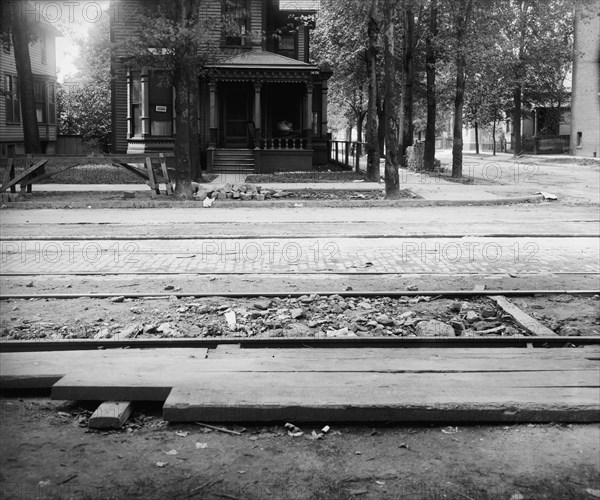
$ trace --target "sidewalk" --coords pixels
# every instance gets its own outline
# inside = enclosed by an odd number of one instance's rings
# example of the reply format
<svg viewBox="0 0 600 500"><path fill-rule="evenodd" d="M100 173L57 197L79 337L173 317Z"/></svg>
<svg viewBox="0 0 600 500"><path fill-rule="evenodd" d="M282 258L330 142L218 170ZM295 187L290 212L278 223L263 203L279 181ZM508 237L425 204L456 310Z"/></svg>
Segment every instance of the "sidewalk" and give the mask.
<svg viewBox="0 0 600 500"><path fill-rule="evenodd" d="M461 204L503 204L528 201L540 201L543 197L538 192L555 194L560 201L579 204L600 204L600 165L579 165L575 158L564 157L565 163L557 163L562 157L553 158L529 156L515 159L512 155L500 153L496 155L464 153L463 176L472 181L466 184L448 180L439 174L426 174L400 169L400 189L408 189L419 196L422 200L410 200L414 202ZM385 189L384 182L327 182L275 183L261 182L261 186L266 189L289 191L319 190L358 191L381 191ZM33 192L70 192L74 193L95 192L147 192L151 189L145 184L35 184ZM245 183L245 175L223 174L210 183L201 183L202 188L209 191L230 183ZM451 170L451 151L445 150L437 153L447 174ZM160 185L161 193L166 191L165 185ZM381 175L383 179L384 171L382 162Z"/></svg>

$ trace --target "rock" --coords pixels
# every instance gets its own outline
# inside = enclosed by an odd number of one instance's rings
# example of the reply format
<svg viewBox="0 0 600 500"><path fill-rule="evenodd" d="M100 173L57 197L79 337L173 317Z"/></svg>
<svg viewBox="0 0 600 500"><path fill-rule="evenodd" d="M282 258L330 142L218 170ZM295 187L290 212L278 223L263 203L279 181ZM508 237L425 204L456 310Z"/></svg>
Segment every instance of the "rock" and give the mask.
<svg viewBox="0 0 600 500"><path fill-rule="evenodd" d="M259 201L264 201L265 199L265 195L263 194L256 194L255 197L256 200Z"/></svg>
<svg viewBox="0 0 600 500"><path fill-rule="evenodd" d="M514 336L519 334L519 330L516 328L512 326L507 326L504 332L504 335L509 336Z"/></svg>
<svg viewBox="0 0 600 500"><path fill-rule="evenodd" d="M375 315L374 320L378 323L385 326L390 326L394 324L394 322L388 315L384 314L379 314Z"/></svg>
<svg viewBox="0 0 600 500"><path fill-rule="evenodd" d="M271 301L266 299L264 300L259 300L253 303L253 307L260 310L266 310L270 307L271 303Z"/></svg>
<svg viewBox="0 0 600 500"><path fill-rule="evenodd" d="M203 206L204 208L208 208L212 206L214 201L214 198L210 198L208 197L203 200Z"/></svg>
<svg viewBox="0 0 600 500"><path fill-rule="evenodd" d="M418 286L414 285L408 285L406 288L407 291L417 291L419 290Z"/></svg>
<svg viewBox="0 0 600 500"><path fill-rule="evenodd" d="M310 327L303 323L298 322L294 322L287 325L283 333L285 337L301 337L314 336L314 333Z"/></svg>
<svg viewBox="0 0 600 500"><path fill-rule="evenodd" d="M233 311L226 311L224 315L227 322L229 328L231 329L235 329L237 324L236 319L236 313Z"/></svg>
<svg viewBox="0 0 600 500"><path fill-rule="evenodd" d="M290 310L290 314L293 319L299 319L305 317L305 312L303 309L299 308L294 308Z"/></svg>
<svg viewBox="0 0 600 500"><path fill-rule="evenodd" d="M216 323L211 323L207 325L207 331L206 335L209 336L222 336L223 334L223 328L220 324Z"/></svg>
<svg viewBox="0 0 600 500"><path fill-rule="evenodd" d="M208 192L204 190L200 190L194 194L195 200L204 202L203 201L208 198Z"/></svg>
<svg viewBox="0 0 600 500"><path fill-rule="evenodd" d="M234 191L232 194L232 198L235 199L240 199L241 194L237 191Z"/></svg>
<svg viewBox="0 0 600 500"><path fill-rule="evenodd" d="M24 286L29 287L33 287L34 285L35 284L31 281L29 282Z"/></svg>
<svg viewBox="0 0 600 500"><path fill-rule="evenodd" d="M481 312L481 316L484 318L488 318L495 317L496 315L496 311L494 307L488 305L483 308Z"/></svg>
<svg viewBox="0 0 600 500"><path fill-rule="evenodd" d="M111 298L111 302L114 303L120 303L124 302L125 298L124 296L119 296Z"/></svg>
<svg viewBox="0 0 600 500"><path fill-rule="evenodd" d="M130 324L120 331L118 335L121 339L131 338L136 336L142 331L142 327L138 324Z"/></svg>
<svg viewBox="0 0 600 500"><path fill-rule="evenodd" d="M135 198L135 193L130 191L125 191L123 194L123 199L130 199Z"/></svg>
<svg viewBox="0 0 600 500"><path fill-rule="evenodd" d="M449 311L453 313L457 313L460 312L461 308L461 304L460 303L455 301L449 307Z"/></svg>
<svg viewBox="0 0 600 500"><path fill-rule="evenodd" d="M476 311L472 310L468 310L465 318L467 322L471 324L478 320L479 319L479 315Z"/></svg>
<svg viewBox="0 0 600 500"><path fill-rule="evenodd" d="M166 285L164 288L164 290L169 291L169 290L173 290L176 288L172 285Z"/></svg>
<svg viewBox="0 0 600 500"><path fill-rule="evenodd" d="M415 328L415 332L418 336L429 337L451 337L455 336L455 332L453 327L441 321L437 320L429 320L427 321L421 321L417 324Z"/></svg>
<svg viewBox="0 0 600 500"><path fill-rule="evenodd" d="M328 330L326 333L326 337L331 338L333 338L343 336L356 336L356 334L350 332L348 327L344 327L336 330Z"/></svg>
<svg viewBox="0 0 600 500"><path fill-rule="evenodd" d="M248 201L252 199L252 195L245 192L244 192L240 194L240 199L243 201Z"/></svg>
<svg viewBox="0 0 600 500"><path fill-rule="evenodd" d="M460 319L459 317L455 317L450 320L450 324L454 330L456 336L460 336L465 329L465 327L463 323Z"/></svg>
<svg viewBox="0 0 600 500"><path fill-rule="evenodd" d="M112 334L108 328L101 328L98 332L94 337L96 339L103 339L107 338L112 337Z"/></svg>
<svg viewBox="0 0 600 500"><path fill-rule="evenodd" d="M157 331L165 334L170 333L170 332L172 329L171 324L168 322L164 322L166 323L161 323L156 329Z"/></svg>
<svg viewBox="0 0 600 500"><path fill-rule="evenodd" d="M581 336L582 334L581 330L578 328L574 326L563 326L560 330L560 335L565 336Z"/></svg>

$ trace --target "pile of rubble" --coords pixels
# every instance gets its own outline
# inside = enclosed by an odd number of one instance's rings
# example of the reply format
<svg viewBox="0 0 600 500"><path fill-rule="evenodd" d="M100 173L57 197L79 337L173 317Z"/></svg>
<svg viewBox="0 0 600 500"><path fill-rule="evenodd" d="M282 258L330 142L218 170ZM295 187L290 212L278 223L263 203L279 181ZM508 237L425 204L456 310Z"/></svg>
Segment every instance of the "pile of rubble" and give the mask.
<svg viewBox="0 0 600 500"><path fill-rule="evenodd" d="M277 199L289 197L292 193L281 190L265 189L258 185L243 183L238 183L234 184L228 183L221 187L210 191L203 188L200 184L193 182L192 185L194 192L195 199L203 202L207 199L218 200L230 199L244 201L252 200L263 201L272 198Z"/></svg>
<svg viewBox="0 0 600 500"><path fill-rule="evenodd" d="M174 295L160 303L138 299L125 299L109 305L116 310L108 316L96 316L86 321L79 318L61 324L35 321L17 317L14 308L10 327L2 329L3 339L27 339L40 338L57 339L80 338L111 339L144 338L215 337L264 338L289 337L312 337L317 338L397 336L438 337L497 336L527 335L526 331L516 324L513 317L505 313L489 299L478 299L463 301L425 296L391 298L387 297L343 297L339 295L322 296L314 294L293 298L288 297L266 298L226 298L220 297L179 299Z"/></svg>

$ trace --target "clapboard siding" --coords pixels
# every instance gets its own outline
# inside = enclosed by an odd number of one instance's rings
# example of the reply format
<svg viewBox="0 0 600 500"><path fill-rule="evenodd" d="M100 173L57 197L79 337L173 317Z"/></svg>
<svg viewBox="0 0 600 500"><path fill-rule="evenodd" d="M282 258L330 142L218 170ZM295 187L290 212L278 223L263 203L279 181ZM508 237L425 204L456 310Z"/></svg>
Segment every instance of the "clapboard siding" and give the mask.
<svg viewBox="0 0 600 500"><path fill-rule="evenodd" d="M42 58L41 37L29 45L29 48L32 72L35 80L40 79L49 82L56 82L56 50L55 35L50 31L45 33L46 45L46 63L42 64ZM0 142L5 143L18 143L23 141L23 130L21 124L6 124L6 101L4 97L0 97ZM14 49L11 44L9 52L0 49L0 76L2 88L4 91L5 79L6 74L17 76L16 66L14 56ZM57 133L57 125L39 124L40 141L55 141Z"/></svg>

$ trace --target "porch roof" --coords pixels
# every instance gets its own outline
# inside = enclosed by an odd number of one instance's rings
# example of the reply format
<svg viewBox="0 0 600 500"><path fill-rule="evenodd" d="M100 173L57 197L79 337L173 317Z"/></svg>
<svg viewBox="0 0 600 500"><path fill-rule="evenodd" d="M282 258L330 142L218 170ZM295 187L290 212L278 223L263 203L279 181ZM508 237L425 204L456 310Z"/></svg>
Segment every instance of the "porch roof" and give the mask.
<svg viewBox="0 0 600 500"><path fill-rule="evenodd" d="M212 77L217 80L254 80L277 81L309 81L320 74L320 70L318 66L270 52L259 50L253 50L238 54L213 65L207 66Z"/></svg>

